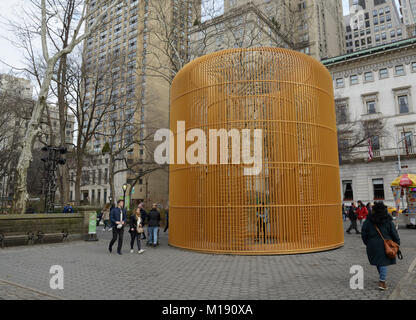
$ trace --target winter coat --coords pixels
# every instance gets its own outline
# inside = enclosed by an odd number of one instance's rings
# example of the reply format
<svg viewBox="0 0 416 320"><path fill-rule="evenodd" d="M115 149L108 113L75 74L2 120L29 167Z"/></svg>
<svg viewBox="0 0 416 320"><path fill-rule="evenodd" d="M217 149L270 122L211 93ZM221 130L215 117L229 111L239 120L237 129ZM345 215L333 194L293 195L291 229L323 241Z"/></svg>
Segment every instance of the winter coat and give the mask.
<svg viewBox="0 0 416 320"><path fill-rule="evenodd" d="M366 218L368 214L367 208L363 206L364 207L358 207L356 211L356 212L358 216L358 220L361 220L366 219Z"/></svg>
<svg viewBox="0 0 416 320"><path fill-rule="evenodd" d="M127 214L125 209L121 209L117 207L115 207L111 209L110 214L110 220L113 228L117 226L116 222L119 221L120 221L120 211L122 211L123 212L122 219L125 223L127 219Z"/></svg>
<svg viewBox="0 0 416 320"><path fill-rule="evenodd" d="M376 230L375 225L377 225L386 240L392 240L400 245L400 239L394 224L393 224L391 216L386 213L381 216L377 216L377 218L375 214L368 215L367 219L364 223L362 227L361 234L362 239L367 248L367 254L370 264L376 266L386 266L396 264L396 259L391 259L386 256L385 251L384 242Z"/></svg>
<svg viewBox="0 0 416 320"><path fill-rule="evenodd" d="M130 233L133 232L137 232L137 217L135 214L132 214L130 217L130 227L129 231ZM141 217L138 218L139 220L140 218L139 223L140 224L143 226ZM130 229L134 229L133 231Z"/></svg>
<svg viewBox="0 0 416 320"><path fill-rule="evenodd" d="M148 221L147 222L148 218L148 213L142 208L140 209L140 213L142 220L143 227Z"/></svg>
<svg viewBox="0 0 416 320"><path fill-rule="evenodd" d="M159 227L160 225L160 212L156 209L152 209L149 213L148 215L149 219L148 226L151 227Z"/></svg>
<svg viewBox="0 0 416 320"><path fill-rule="evenodd" d="M104 221L109 220L110 218L110 209L105 210L105 209L101 212L103 213L102 218Z"/></svg>
<svg viewBox="0 0 416 320"><path fill-rule="evenodd" d="M355 221L357 220L357 216L356 209L358 209L353 207L353 206L351 206L348 213L348 217L351 221Z"/></svg>

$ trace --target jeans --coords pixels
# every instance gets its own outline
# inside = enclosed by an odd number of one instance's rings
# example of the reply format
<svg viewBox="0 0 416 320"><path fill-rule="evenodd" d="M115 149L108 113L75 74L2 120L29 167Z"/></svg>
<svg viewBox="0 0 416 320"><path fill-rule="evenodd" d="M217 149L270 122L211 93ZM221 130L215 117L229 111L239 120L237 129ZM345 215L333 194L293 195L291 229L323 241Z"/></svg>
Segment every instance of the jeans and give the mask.
<svg viewBox="0 0 416 320"><path fill-rule="evenodd" d="M123 239L124 233L124 227L120 229L116 228L118 227L113 227L112 229L113 237L111 241L110 240L109 249L111 250L114 243L115 243L117 239L118 237L118 243L117 252L120 253L122 248Z"/></svg>
<svg viewBox="0 0 416 320"><path fill-rule="evenodd" d="M149 235L149 239L148 243L152 244L157 244L158 231L159 227L148 227Z"/></svg>
<svg viewBox="0 0 416 320"><path fill-rule="evenodd" d="M132 251L134 247L134 242L136 238L137 240L138 251L139 250L141 250L141 242L140 240L141 234L140 234L135 231L130 231L131 239L130 246Z"/></svg>
<svg viewBox="0 0 416 320"><path fill-rule="evenodd" d="M377 269L379 273L380 279L380 281L386 281L387 275L387 266L377 266Z"/></svg>

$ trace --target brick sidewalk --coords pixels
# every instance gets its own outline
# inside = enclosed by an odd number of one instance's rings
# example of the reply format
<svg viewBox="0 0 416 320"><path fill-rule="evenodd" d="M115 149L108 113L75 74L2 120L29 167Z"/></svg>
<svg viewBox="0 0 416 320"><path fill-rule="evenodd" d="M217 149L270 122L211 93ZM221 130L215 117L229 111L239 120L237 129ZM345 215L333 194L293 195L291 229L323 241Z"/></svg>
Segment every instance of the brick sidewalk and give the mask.
<svg viewBox="0 0 416 320"><path fill-rule="evenodd" d="M0 251L0 278L57 297L68 299L144 299L234 299L238 300L259 299L355 299L374 300L387 299L392 296L398 283L407 277L409 267L416 256L415 230L400 229L404 259L395 266L389 268L388 282L391 289L386 292L381 292L376 289L378 278L376 268L368 264L365 248L359 235L345 233L345 246L337 250L311 254L280 256L264 256L252 257L200 254L177 249L167 246L167 235L161 231L161 246L157 248L144 247L147 251L141 255L129 253L129 234L125 231L123 255L109 254L107 248L111 233L98 231L99 242L87 242L81 241L58 244L6 248ZM351 290L349 286L350 275L349 270L352 265L362 265L365 272L365 290ZM49 288L50 270L51 265L61 265L64 270L64 290L53 290ZM9 289L0 286L0 299L10 298ZM407 283L406 296L414 296L415 287ZM29 294L15 293L16 299L31 299ZM33 292L33 299L43 298ZM404 299L401 294L395 298Z"/></svg>

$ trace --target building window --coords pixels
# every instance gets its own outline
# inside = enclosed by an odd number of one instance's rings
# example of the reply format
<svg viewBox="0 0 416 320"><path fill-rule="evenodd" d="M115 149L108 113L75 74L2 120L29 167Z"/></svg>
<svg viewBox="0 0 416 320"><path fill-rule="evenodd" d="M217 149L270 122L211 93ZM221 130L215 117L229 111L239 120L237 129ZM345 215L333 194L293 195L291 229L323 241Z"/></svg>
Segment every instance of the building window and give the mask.
<svg viewBox="0 0 416 320"><path fill-rule="evenodd" d="M346 100L338 100L335 102L336 108L336 113L337 123L340 124L346 124L348 121L348 105Z"/></svg>
<svg viewBox="0 0 416 320"><path fill-rule="evenodd" d="M344 87L344 79L342 78L337 78L336 81L336 86L337 88Z"/></svg>
<svg viewBox="0 0 416 320"><path fill-rule="evenodd" d="M408 154L413 154L415 153L413 149L413 132L409 131L401 131L401 138L404 138L406 135L406 139L402 142L403 146L403 151L404 149L405 154L410 155Z"/></svg>
<svg viewBox="0 0 416 320"><path fill-rule="evenodd" d="M409 112L409 106L408 95L400 95L402 96L398 96L399 113L402 114L410 113Z"/></svg>
<svg viewBox="0 0 416 320"><path fill-rule="evenodd" d="M379 155L380 151L380 140L378 136L374 136L372 137L371 138L371 143L373 151L375 156Z"/></svg>
<svg viewBox="0 0 416 320"><path fill-rule="evenodd" d="M350 78L350 84L353 85L358 84L358 76L356 75L351 75Z"/></svg>
<svg viewBox="0 0 416 320"><path fill-rule="evenodd" d="M352 184L352 180L344 180L342 181L343 189L343 201L353 201L354 199Z"/></svg>
<svg viewBox="0 0 416 320"><path fill-rule="evenodd" d="M365 82L369 82L374 81L373 72L369 71L371 72L367 72L364 74Z"/></svg>
<svg viewBox="0 0 416 320"><path fill-rule="evenodd" d="M377 113L376 105L376 101L374 100L368 100L370 101L366 101L366 104L367 114L373 114Z"/></svg>
<svg viewBox="0 0 416 320"><path fill-rule="evenodd" d="M395 74L396 76L400 76L405 74L404 67L403 65L399 65L395 66Z"/></svg>
<svg viewBox="0 0 416 320"><path fill-rule="evenodd" d="M412 72L416 72L416 62L412 62Z"/></svg>
<svg viewBox="0 0 416 320"><path fill-rule="evenodd" d="M382 69L380 69L379 74L380 79L383 79L388 78L388 69L386 68Z"/></svg>
<svg viewBox="0 0 416 320"><path fill-rule="evenodd" d="M382 179L374 179L372 180L373 184L374 200L383 200L385 199L384 186L384 180Z"/></svg>

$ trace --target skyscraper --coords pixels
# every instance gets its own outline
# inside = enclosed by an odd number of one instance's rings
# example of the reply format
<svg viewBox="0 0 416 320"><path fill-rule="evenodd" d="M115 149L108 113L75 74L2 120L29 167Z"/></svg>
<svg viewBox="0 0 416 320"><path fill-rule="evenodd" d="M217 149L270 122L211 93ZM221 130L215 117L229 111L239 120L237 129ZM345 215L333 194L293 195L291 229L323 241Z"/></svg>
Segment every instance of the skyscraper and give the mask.
<svg viewBox="0 0 416 320"><path fill-rule="evenodd" d="M85 41L84 63L87 73L86 95L85 108L94 107L93 122L98 124L96 132L90 143L90 153L97 159L105 157L101 154L106 150L110 179L114 179L114 195L108 183L99 187L106 189L107 198L95 199L99 203L107 202L110 195L114 201L122 194L121 184L127 183L134 187L133 200L166 203L168 195L168 173L166 168L156 167L153 158L154 147L153 134L158 128L169 128L169 90L170 82L178 69L187 61L188 28L192 21L192 12L191 1L177 0L129 0L119 1L106 15L101 28ZM109 0L93 0L88 9L92 16L87 25L90 25L99 14L108 11ZM83 187L81 193L88 194L89 200L95 187L90 184ZM84 121L86 125L89 120L87 116Z"/></svg>
<svg viewBox="0 0 416 320"><path fill-rule="evenodd" d="M349 53L384 44L405 39L408 35L400 14L400 9L394 0L366 0L364 1L350 0L350 14L344 18L345 32L346 52Z"/></svg>
<svg viewBox="0 0 416 320"><path fill-rule="evenodd" d="M293 1L283 0L257 0L248 2L239 0L225 0L222 10L216 8L219 13L203 19L191 28L191 51L196 52L196 56L226 48L239 47L245 48L259 46L285 47L303 52L312 56L319 60L326 57L338 56L344 52L344 34L342 16L342 5L340 1L332 0ZM205 12L211 11L205 8Z"/></svg>

